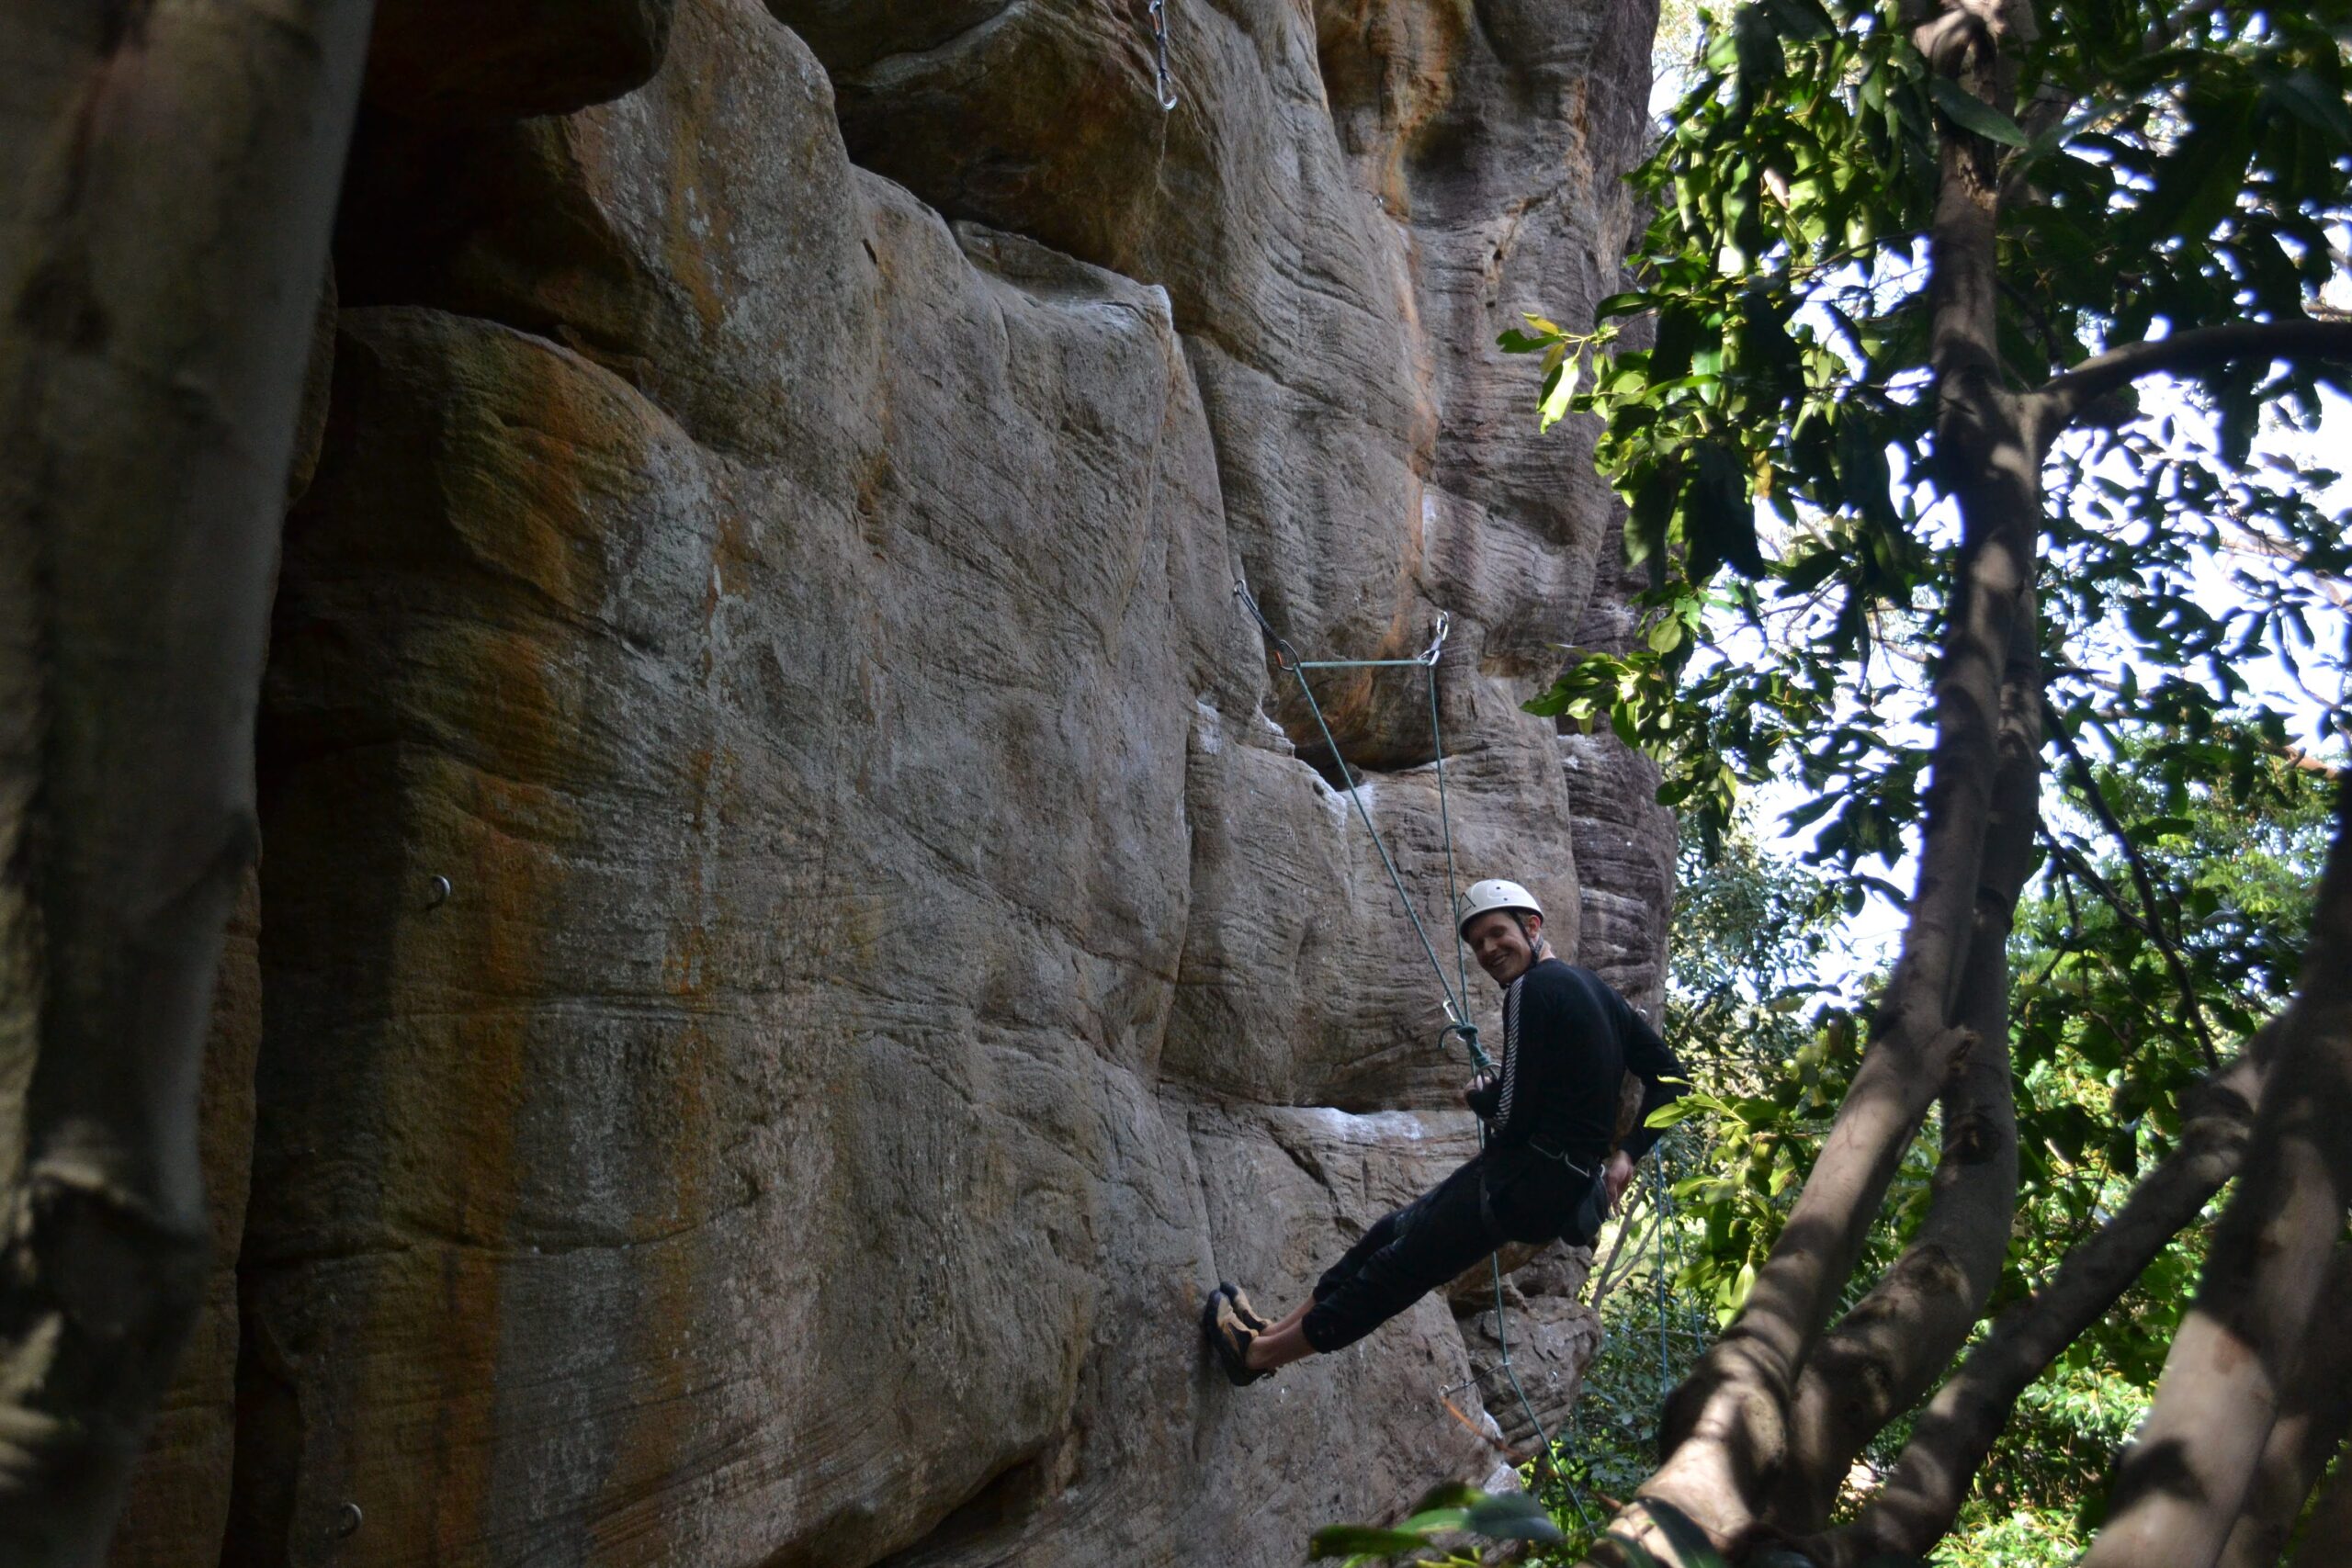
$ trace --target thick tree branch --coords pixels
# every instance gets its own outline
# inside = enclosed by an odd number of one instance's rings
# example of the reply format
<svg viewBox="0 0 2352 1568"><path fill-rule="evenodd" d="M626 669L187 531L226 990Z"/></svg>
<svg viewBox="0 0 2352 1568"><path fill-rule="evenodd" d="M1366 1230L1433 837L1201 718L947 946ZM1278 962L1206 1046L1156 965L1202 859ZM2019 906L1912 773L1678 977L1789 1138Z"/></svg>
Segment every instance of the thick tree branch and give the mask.
<svg viewBox="0 0 2352 1568"><path fill-rule="evenodd" d="M1952 1020L1974 921L1997 759L2003 671L2041 527L2041 458L2021 401L2004 387L1998 346L1996 156L1981 137L1946 138L1931 241L1930 301L1939 468L1962 513L1962 536L1934 687L1936 739L1912 914L1872 1038L1804 1186L1737 1319L1667 1404L1662 1442L1668 1458L1637 1495L1673 1506L1724 1545L1745 1540L1788 1456L1786 1417L1806 1357L1828 1324L1905 1149L1970 1038ZM1954 56L1968 90L1988 96L2001 63L1974 50Z"/></svg>
<svg viewBox="0 0 2352 1568"><path fill-rule="evenodd" d="M2100 397L2146 376L2159 374L2196 376L2250 359L2352 362L2352 321L2301 321L2233 324L2199 328L2105 352L2051 379L2034 394L2045 443Z"/></svg>
<svg viewBox="0 0 2352 1568"><path fill-rule="evenodd" d="M2352 1464L2338 1464L2332 1479L2323 1484L2290 1568L2342 1568L2346 1542L2352 1542Z"/></svg>
<svg viewBox="0 0 2352 1568"><path fill-rule="evenodd" d="M2000 1275L2017 1205L2018 1159L2009 1042L2011 988L2007 947L2018 898L2031 870L2040 817L2041 745L2043 714L2037 615L2029 591L2013 625L2004 682L1998 770L1957 1019L1974 1042L1942 1100L1942 1147L1928 1213L1900 1258L1808 1357L1791 1416L1791 1453L1774 1500L1771 1523L1784 1532L1823 1529L1850 1463L1873 1436L1928 1391L1967 1337Z"/></svg>
<svg viewBox="0 0 2352 1568"><path fill-rule="evenodd" d="M1823 1565L1860 1563L1883 1553L1923 1558L1952 1525L1971 1483L2022 1392L2077 1337L2109 1309L2176 1234L2193 1221L2242 1162L2269 1055L2269 1041L2261 1038L2193 1099L2180 1147L2146 1175L2109 1222L2071 1252L2041 1290L2004 1314L1924 1409L1893 1472L1855 1523L1811 1544L1810 1552Z"/></svg>
<svg viewBox="0 0 2352 1568"><path fill-rule="evenodd" d="M2245 1505L2222 1550L2216 1568L2271 1568L2282 1556L2301 1512L2352 1422L2352 1334L2343 1330L2352 1324L2352 1244L2339 1245L2313 1322L2329 1328L2305 1337L2289 1394L2263 1452Z"/></svg>
<svg viewBox="0 0 2352 1568"><path fill-rule="evenodd" d="M2196 1302L2174 1339L2151 1413L2118 1468L2109 1521L2084 1560L2086 1568L2209 1568L2240 1513L2289 1383L2352 1200L2352 826L2339 800L2336 835L2321 885L2301 990L2276 1025L2278 1046L2243 1179L2217 1226Z"/></svg>

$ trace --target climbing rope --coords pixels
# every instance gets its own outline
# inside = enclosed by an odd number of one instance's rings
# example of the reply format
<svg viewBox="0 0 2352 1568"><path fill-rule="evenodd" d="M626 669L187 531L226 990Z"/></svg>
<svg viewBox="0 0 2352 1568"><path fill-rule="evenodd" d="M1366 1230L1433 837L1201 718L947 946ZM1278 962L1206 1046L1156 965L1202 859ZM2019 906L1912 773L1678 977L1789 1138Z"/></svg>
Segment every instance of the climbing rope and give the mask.
<svg viewBox="0 0 2352 1568"><path fill-rule="evenodd" d="M1411 659L1360 660L1306 660L1272 628L1243 581L1236 581L1235 593L1273 649L1276 666L1293 675L1334 761L1350 799L1367 831L1441 987L1448 1023L1440 1035L1463 1038L1475 1066L1483 1072L1492 1065L1479 1043L1467 1003L1466 960L1458 931L1455 942L1458 986L1448 976L1385 844L1364 807L1357 784L1306 675L1309 670L1419 668L1426 671L1446 852L1449 908L1459 907L1457 878L1444 793L1442 736L1438 725L1436 671L1438 660L1450 630L1450 616L1441 611L1433 640L1421 655Z"/></svg>
<svg viewBox="0 0 2352 1568"><path fill-rule="evenodd" d="M1465 945L1455 924L1455 974L1450 979L1383 838L1373 822L1351 771L1306 676L1313 670L1420 668L1425 673L1446 873L1449 916L1461 906L1444 774L1444 754L1437 677L1439 660L1450 629L1450 615L1441 611L1432 641L1420 655L1406 660L1306 660L1272 626L1242 581L1236 581L1235 595L1263 634L1278 668L1293 675L1354 807L1372 841L1441 987L1447 1023L1438 1036L1441 1047L1449 1037L1462 1040L1476 1071L1483 1074L1493 1069L1470 1014ZM1516 1373L1508 1337L1505 1295L1498 1252L1488 1256L1494 1294L1498 1362L1538 1440L1538 1472L1560 1478L1580 1518L1590 1525L1576 1488L1557 1465L1551 1437ZM1487 1132L1483 1121L1478 1123L1481 1152L1487 1147Z"/></svg>
<svg viewBox="0 0 2352 1568"><path fill-rule="evenodd" d="M1663 1387L1670 1371L1667 1306L1666 1240L1669 1215L1669 1193L1665 1168L1666 1152L1659 1149L1652 1166L1655 1246L1653 1269L1655 1311L1658 1325L1659 1382Z"/></svg>

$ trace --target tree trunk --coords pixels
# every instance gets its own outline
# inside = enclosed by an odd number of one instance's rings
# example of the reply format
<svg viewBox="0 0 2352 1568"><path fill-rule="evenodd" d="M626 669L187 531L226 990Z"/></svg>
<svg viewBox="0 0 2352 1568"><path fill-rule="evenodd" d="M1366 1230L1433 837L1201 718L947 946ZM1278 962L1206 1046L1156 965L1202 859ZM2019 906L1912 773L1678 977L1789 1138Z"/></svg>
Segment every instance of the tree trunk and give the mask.
<svg viewBox="0 0 2352 1568"><path fill-rule="evenodd" d="M2149 1416L2117 1469L2110 1518L2084 1559L2086 1568L2209 1568L2239 1516L2299 1354L2352 1200L2352 795L2339 802L2337 831L2322 882L2299 995L2278 1024L2278 1044L2243 1179L2217 1227L2196 1302L2176 1337Z"/></svg>
<svg viewBox="0 0 2352 1568"><path fill-rule="evenodd" d="M1893 1472L1854 1524L1813 1545L1812 1555L1823 1564L1860 1563L1881 1555L1924 1557L1950 1529L1977 1471L2004 1427L2018 1395L2141 1275L2161 1248L2195 1218L2242 1163L2269 1054L2267 1035L2202 1090L2190 1108L2179 1149L2143 1178L2119 1213L2072 1253L2044 1287L2005 1314L1923 1410Z"/></svg>
<svg viewBox="0 0 2352 1568"><path fill-rule="evenodd" d="M2339 1463L2332 1479L2324 1483L2294 1558L2291 1568L2342 1568L2346 1560L2347 1543L2352 1543L2352 1468Z"/></svg>
<svg viewBox="0 0 2352 1568"><path fill-rule="evenodd" d="M1849 1276L1905 1146L1944 1086L1968 1034L1951 1024L1974 920L1997 759L2003 680L2014 625L2030 581L2041 522L2039 406L2005 387L1997 348L1997 159L1990 144L1953 130L1946 134L1930 244L1937 461L1942 487L1958 502L1963 532L1935 685L1935 739L1917 887L1901 953L1878 1016L1878 1028L1787 1223L1755 1281L1744 1312L1669 1400L1664 1416L1665 1463L1640 1489L1624 1531L1650 1549L1672 1548L1641 1504L1654 1500L1689 1516L1720 1546L1736 1546L1748 1535L1788 1460L1788 1416L1799 1376ZM1990 51L1966 52L1942 65L1984 95L2000 66Z"/></svg>
<svg viewBox="0 0 2352 1568"><path fill-rule="evenodd" d="M17 152L0 208L0 420L9 460L0 473L0 1560L31 1568L99 1561L127 1473L201 1290L207 1224L197 1158L197 1077L222 924L254 847L252 738L282 494L333 209L368 23L368 0L19 0L0 12L0 141Z"/></svg>
<svg viewBox="0 0 2352 1568"><path fill-rule="evenodd" d="M2301 1512L2352 1424L2352 1243L2337 1247L2325 1290L2312 1321L2319 1331L2305 1336L2287 1399L2262 1453L2246 1502L2220 1554L2219 1568L2269 1568L2280 1561ZM2352 1552L2352 1538L2340 1543Z"/></svg>
<svg viewBox="0 0 2352 1568"><path fill-rule="evenodd" d="M2010 989L2007 946L2018 898L2031 870L2039 822L2042 703L2038 625L2030 591L2013 624L2004 683L1998 767L1957 1020L1974 1041L1942 1103L1942 1147L1928 1212L1905 1254L1809 1357L1792 1413L1790 1459L1775 1497L1771 1523L1784 1532L1823 1529L1850 1463L1873 1436L1927 1393L1966 1339L2000 1276L2017 1205L2018 1160L2009 1041Z"/></svg>

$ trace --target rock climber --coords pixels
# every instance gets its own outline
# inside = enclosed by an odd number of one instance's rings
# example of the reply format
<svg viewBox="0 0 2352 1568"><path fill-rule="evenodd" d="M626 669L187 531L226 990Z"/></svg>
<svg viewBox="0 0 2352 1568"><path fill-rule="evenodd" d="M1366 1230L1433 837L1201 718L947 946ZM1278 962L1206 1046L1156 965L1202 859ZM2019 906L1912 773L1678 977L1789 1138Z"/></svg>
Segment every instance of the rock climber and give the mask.
<svg viewBox="0 0 2352 1568"><path fill-rule="evenodd" d="M1523 886L1498 877L1475 883L1464 897L1457 929L1480 965L1502 989L1503 1049L1499 1073L1472 1081L1462 1100L1487 1126L1485 1147L1430 1190L1379 1220L1317 1280L1308 1299L1275 1323L1261 1318L1241 1291L1221 1282L1204 1307L1203 1330L1228 1379L1238 1387L1293 1361L1345 1348L1509 1242L1543 1243L1560 1237L1588 1247L1657 1134L1646 1117L1682 1093L1680 1063L1623 998L1591 971L1559 960L1544 937L1542 908ZM1629 1070L1642 1081L1641 1116L1622 1145L1613 1149L1623 1075Z"/></svg>

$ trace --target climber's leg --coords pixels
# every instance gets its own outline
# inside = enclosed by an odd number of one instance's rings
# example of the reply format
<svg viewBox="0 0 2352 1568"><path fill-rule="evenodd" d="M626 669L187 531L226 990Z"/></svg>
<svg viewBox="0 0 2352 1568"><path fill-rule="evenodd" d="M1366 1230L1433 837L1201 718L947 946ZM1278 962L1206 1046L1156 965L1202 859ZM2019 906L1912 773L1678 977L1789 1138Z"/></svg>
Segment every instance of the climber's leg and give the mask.
<svg viewBox="0 0 2352 1568"><path fill-rule="evenodd" d="M1387 1213L1368 1228L1337 1262L1324 1271L1311 1290L1307 1305L1329 1296L1357 1273L1367 1259L1395 1241L1399 1224L1431 1195L1428 1194Z"/></svg>
<svg viewBox="0 0 2352 1568"><path fill-rule="evenodd" d="M1287 1334L1260 1335L1249 1360L1252 1370L1280 1364L1307 1353L1327 1353L1351 1344L1490 1254L1502 1241L1483 1200L1483 1161L1473 1158L1435 1188L1367 1232L1366 1242L1380 1235L1381 1244L1366 1250L1362 1243L1349 1254L1355 1266L1340 1279L1336 1269L1318 1283L1316 1301L1295 1325L1295 1337L1306 1348L1295 1351Z"/></svg>
<svg viewBox="0 0 2352 1568"><path fill-rule="evenodd" d="M1301 1322L1319 1299L1329 1294L1355 1274L1366 1260L1395 1239L1400 1218L1411 1211L1413 1204L1382 1216L1340 1258L1320 1277L1308 1296L1275 1323L1255 1329L1246 1355L1248 1367L1253 1371L1270 1371L1315 1352L1298 1331Z"/></svg>
<svg viewBox="0 0 2352 1568"><path fill-rule="evenodd" d="M1300 1322L1314 1304L1311 1301L1304 1304L1282 1324L1256 1336L1247 1350L1246 1364L1252 1371L1270 1371L1316 1353L1314 1348L1306 1339Z"/></svg>
<svg viewBox="0 0 2352 1568"><path fill-rule="evenodd" d="M1483 1198L1483 1160L1474 1157L1428 1193L1377 1221L1317 1281L1308 1298L1276 1322L1236 1336L1225 1353L1237 1360L1230 1372L1265 1373L1315 1353L1343 1348L1462 1272L1501 1244ZM1220 1285L1228 1301L1238 1293Z"/></svg>
<svg viewBox="0 0 2352 1568"><path fill-rule="evenodd" d="M1312 1307L1316 1298L1311 1294L1303 1300L1281 1319L1270 1325L1264 1332L1276 1333L1295 1326Z"/></svg>

